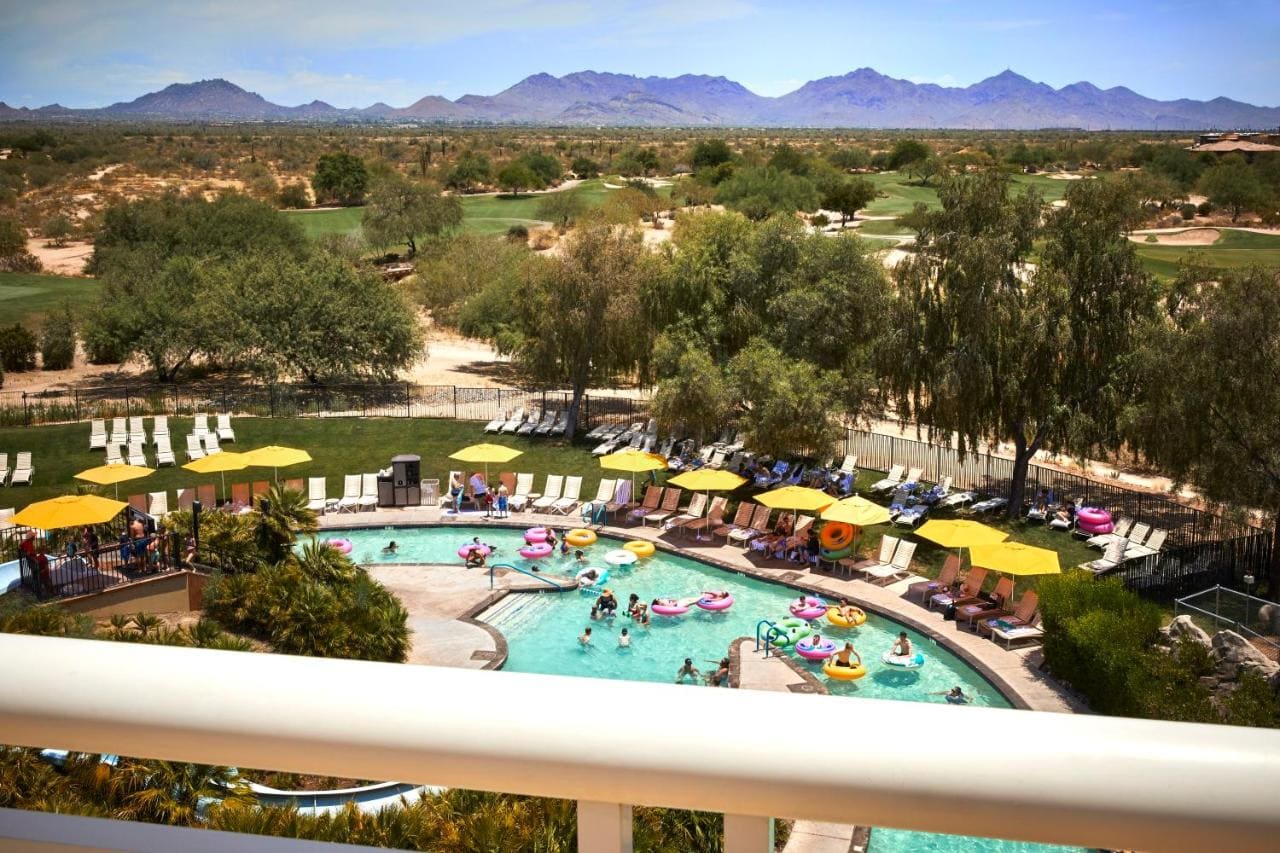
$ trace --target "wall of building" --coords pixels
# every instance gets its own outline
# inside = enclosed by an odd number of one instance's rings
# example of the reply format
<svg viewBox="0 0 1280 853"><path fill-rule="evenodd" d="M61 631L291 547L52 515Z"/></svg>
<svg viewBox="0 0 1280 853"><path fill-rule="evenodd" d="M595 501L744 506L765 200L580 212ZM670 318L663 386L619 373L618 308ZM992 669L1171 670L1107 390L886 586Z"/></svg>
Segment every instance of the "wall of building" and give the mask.
<svg viewBox="0 0 1280 853"><path fill-rule="evenodd" d="M200 610L207 575L191 571L179 571L115 586L104 591L62 600L61 605L70 611L105 619L116 614L132 615L140 612L159 613Z"/></svg>

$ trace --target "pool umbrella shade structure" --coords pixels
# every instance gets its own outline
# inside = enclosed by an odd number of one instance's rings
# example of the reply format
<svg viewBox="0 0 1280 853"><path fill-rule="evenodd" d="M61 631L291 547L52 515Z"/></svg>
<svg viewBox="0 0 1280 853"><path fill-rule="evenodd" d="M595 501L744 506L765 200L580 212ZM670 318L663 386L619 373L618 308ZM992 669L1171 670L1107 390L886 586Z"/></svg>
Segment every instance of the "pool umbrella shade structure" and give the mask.
<svg viewBox="0 0 1280 853"><path fill-rule="evenodd" d="M502 464L510 461L523 454L523 451L505 446L488 443L481 443L466 447L450 455L451 459L468 463L483 464L485 468L486 486L489 478L488 464Z"/></svg>
<svg viewBox="0 0 1280 853"><path fill-rule="evenodd" d="M634 478L635 473L641 473L665 470L668 466L666 458L658 454L634 449L628 449L598 457L602 468L631 474L631 489L633 500L635 491Z"/></svg>
<svg viewBox="0 0 1280 853"><path fill-rule="evenodd" d="M189 462L181 466L186 470L202 474L219 473L221 477L222 496L225 501L226 493L225 472L242 470L248 466L246 454L228 451L224 451Z"/></svg>
<svg viewBox="0 0 1280 853"><path fill-rule="evenodd" d="M835 502L834 497L822 491L808 487L788 485L771 490L755 497L755 501L771 508L789 509L796 515L803 511L819 512ZM795 519L791 527L795 530Z"/></svg>
<svg viewBox="0 0 1280 853"><path fill-rule="evenodd" d="M957 559L960 559L959 549L970 548L970 563L974 564L972 549L976 546L999 544L1008 538L1008 533L973 520L932 520L927 522L917 530L916 535L948 549L953 548L957 550Z"/></svg>
<svg viewBox="0 0 1280 853"><path fill-rule="evenodd" d="M1048 549L1017 542L1002 542L991 544L970 547L971 564L1012 576L1015 580L1020 577L1062 573L1058 553Z"/></svg>
<svg viewBox="0 0 1280 853"><path fill-rule="evenodd" d="M306 451L301 449L272 445L249 451L244 454L247 467L273 467L273 478L278 484L278 467L286 467L312 461L310 454Z"/></svg>
<svg viewBox="0 0 1280 853"><path fill-rule="evenodd" d="M70 495L45 500L31 504L10 518L13 525L49 530L103 524L112 520L127 507L127 503L94 495Z"/></svg>
<svg viewBox="0 0 1280 853"><path fill-rule="evenodd" d="M110 485L114 487L116 496L118 499L118 483L142 478L154 473L155 469L139 466L115 464L99 466L74 474L75 478L98 485Z"/></svg>
<svg viewBox="0 0 1280 853"><path fill-rule="evenodd" d="M728 471L719 469L703 468L684 472L670 479L668 484L695 491L703 491L707 493L714 491L731 491L738 488L748 482L745 478ZM696 539L702 539L700 530Z"/></svg>
<svg viewBox="0 0 1280 853"><path fill-rule="evenodd" d="M821 517L824 521L845 523L860 528L888 522L892 518L887 508L858 496L854 496L833 503L822 510Z"/></svg>

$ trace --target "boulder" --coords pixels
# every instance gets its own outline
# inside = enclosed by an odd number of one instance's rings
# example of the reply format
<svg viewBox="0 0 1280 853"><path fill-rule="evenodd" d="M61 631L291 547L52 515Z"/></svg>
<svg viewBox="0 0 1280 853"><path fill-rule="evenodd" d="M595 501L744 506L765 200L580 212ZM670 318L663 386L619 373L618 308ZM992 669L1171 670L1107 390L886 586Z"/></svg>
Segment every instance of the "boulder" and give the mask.
<svg viewBox="0 0 1280 853"><path fill-rule="evenodd" d="M1170 645L1175 645L1181 640L1185 639L1194 641L1210 649L1213 643L1208 633L1195 624L1190 615L1181 615L1174 618L1170 624L1160 632L1168 639Z"/></svg>
<svg viewBox="0 0 1280 853"><path fill-rule="evenodd" d="M1280 670L1280 665L1270 660L1241 635L1233 631L1226 630L1219 633L1212 638L1212 650L1217 674L1224 675L1233 680L1237 677L1241 667L1250 667L1269 680Z"/></svg>

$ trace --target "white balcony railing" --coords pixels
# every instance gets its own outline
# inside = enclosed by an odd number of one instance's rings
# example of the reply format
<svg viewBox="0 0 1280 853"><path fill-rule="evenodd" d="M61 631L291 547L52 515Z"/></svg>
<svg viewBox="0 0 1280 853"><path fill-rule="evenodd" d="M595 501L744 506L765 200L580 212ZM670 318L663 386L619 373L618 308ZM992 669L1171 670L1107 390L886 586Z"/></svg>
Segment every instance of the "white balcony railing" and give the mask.
<svg viewBox="0 0 1280 853"><path fill-rule="evenodd" d="M725 812L727 853L770 850L771 816L1153 851L1275 851L1280 837L1280 731L746 691L736 691L6 635L0 635L0 742L353 778L384 779L578 800L580 850L607 853L630 847L630 803ZM73 847L79 819L43 816L55 822L4 820L0 814L0 840L47 832ZM106 847L159 850L137 832ZM220 849L242 849L243 836ZM110 821L117 836L130 828Z"/></svg>

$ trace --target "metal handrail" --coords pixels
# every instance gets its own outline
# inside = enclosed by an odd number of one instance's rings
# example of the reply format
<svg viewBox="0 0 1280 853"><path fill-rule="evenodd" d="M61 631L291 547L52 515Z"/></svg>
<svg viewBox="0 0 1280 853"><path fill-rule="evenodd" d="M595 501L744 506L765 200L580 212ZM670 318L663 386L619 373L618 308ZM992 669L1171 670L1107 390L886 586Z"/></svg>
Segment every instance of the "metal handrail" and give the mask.
<svg viewBox="0 0 1280 853"><path fill-rule="evenodd" d="M557 583L541 575L518 567L511 564L493 564L488 567L489 571L490 589L494 588L495 573L494 570L499 568L509 569L543 582L561 592L565 591L570 588Z"/></svg>

